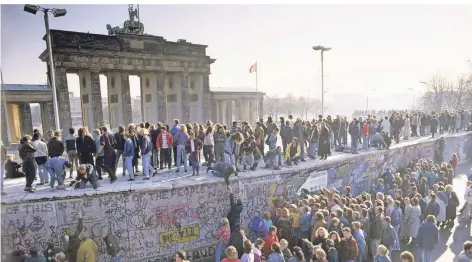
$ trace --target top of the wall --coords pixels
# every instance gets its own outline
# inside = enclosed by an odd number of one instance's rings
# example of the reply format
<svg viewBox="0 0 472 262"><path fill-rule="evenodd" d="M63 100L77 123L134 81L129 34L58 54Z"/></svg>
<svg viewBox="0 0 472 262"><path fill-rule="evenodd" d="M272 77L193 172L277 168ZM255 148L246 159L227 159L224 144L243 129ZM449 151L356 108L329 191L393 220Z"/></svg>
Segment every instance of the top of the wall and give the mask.
<svg viewBox="0 0 472 262"><path fill-rule="evenodd" d="M47 187L34 193L23 193L24 179L5 180L5 185L8 195L2 197L2 204L13 204L33 202L52 201L64 201L70 199L77 199L86 196L98 196L118 194L124 194L136 192L158 192L162 190L178 190L182 189L186 190L194 186L207 184L224 183L223 179L205 173L205 168L202 168L201 175L197 177L190 174L174 173L161 173L147 181L143 181L137 180L133 182L126 182L128 177L119 177L120 180L113 184L110 184L105 180L100 181L101 185L96 191L89 186L85 189L80 189L68 191L59 191L51 192ZM230 182L258 177L265 180L269 179L274 175L279 175L311 172L315 170L323 170L344 165L348 163L358 162L376 158L385 160L400 157L404 158L416 154L411 152L421 152L426 153L429 157L433 155L437 140L429 137L422 137L418 139L411 139L398 144L392 145L390 150L373 150L355 155L347 153L334 153L325 161L318 160L314 161L310 160L300 163L298 166L286 167L279 171L259 168L255 171L241 172L238 177L232 177ZM472 154L472 150L467 148L472 140L472 133L449 134L444 136L446 140L446 148L452 148L453 152L468 150L466 153L469 159ZM445 154L448 159L452 153L448 150ZM467 160L461 159L462 162Z"/></svg>

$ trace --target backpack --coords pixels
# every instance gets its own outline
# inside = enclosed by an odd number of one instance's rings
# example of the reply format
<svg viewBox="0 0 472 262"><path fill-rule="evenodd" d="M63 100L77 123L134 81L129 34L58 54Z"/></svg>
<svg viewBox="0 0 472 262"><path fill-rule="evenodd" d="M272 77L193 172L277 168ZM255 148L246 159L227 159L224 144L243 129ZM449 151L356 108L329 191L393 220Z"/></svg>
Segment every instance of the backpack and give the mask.
<svg viewBox="0 0 472 262"><path fill-rule="evenodd" d="M258 235L263 235L265 236L267 232L267 230L265 227L262 216L256 216L252 218L251 223L251 231L255 232Z"/></svg>
<svg viewBox="0 0 472 262"><path fill-rule="evenodd" d="M121 250L119 246L119 242L116 236L112 234L111 229L111 225L109 224L108 228L108 232L106 236L104 237L104 241L106 244L107 252L111 257L115 257L120 250Z"/></svg>
<svg viewBox="0 0 472 262"><path fill-rule="evenodd" d="M402 215L400 211L400 208L396 207L397 208L394 208L391 214L391 224L395 226L400 224L402 221Z"/></svg>

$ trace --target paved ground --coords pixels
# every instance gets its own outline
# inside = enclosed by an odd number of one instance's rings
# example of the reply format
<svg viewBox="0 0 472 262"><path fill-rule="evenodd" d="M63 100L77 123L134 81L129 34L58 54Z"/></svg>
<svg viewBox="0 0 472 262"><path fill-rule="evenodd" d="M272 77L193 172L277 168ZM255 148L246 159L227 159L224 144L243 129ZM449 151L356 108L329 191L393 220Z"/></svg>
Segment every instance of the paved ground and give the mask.
<svg viewBox="0 0 472 262"><path fill-rule="evenodd" d="M101 194L111 192L146 189L173 188L181 186L198 184L199 183L215 181L221 179L205 173L206 167L201 167L202 171L199 177L191 176L191 169L189 166L187 174L183 172L183 168L180 169L180 173L175 173L175 168L163 172L159 171L159 174L147 181L142 181L142 175L137 177L135 181L131 182L127 181L129 177L122 176L122 162L120 159L117 172L119 180L113 184L109 184L107 175L104 176L104 180L101 181L99 188L95 191L89 184L86 189L69 191L57 190L51 193L48 185L36 186L36 193L28 193L23 191L25 180L24 178L10 179L5 180L5 191L7 195L2 197L2 202L6 203L26 201L35 199L48 198L60 198L70 196ZM367 154L377 149L372 149L369 151L359 151L360 155L353 155L349 153L338 153L333 151L332 156L328 157L328 161L312 160L308 160L297 166L289 167L283 167L283 171L276 171L259 168L254 171L248 171L240 173L240 177L261 176L273 173L275 174L285 172L289 169L297 169L306 168L319 165L332 163ZM421 137L419 138L412 138L407 141L403 141L399 144L393 144L390 148L395 148L423 142L432 139L429 137ZM9 152L13 153L18 152L15 147L11 147ZM463 135L463 133L457 134L449 134L445 136ZM260 161L259 167L265 166L262 160ZM67 179L66 184L69 181L72 179ZM34 182L39 183L38 179Z"/></svg>
<svg viewBox="0 0 472 262"><path fill-rule="evenodd" d="M455 226L452 230L446 229L441 229L439 234L440 238L439 243L436 247L433 253L433 261L444 262L457 262L457 256L462 250L464 241L472 240L471 223L470 221L461 221L455 220ZM464 193L465 189L466 175L472 167L472 164L460 166L457 170L458 175L457 175L453 182L455 192L457 193L460 203L460 208L464 202ZM401 249L411 251L415 256L415 261L420 261L416 253L416 249L413 245L409 245ZM400 252L394 252L392 259L393 262L402 262L399 258Z"/></svg>

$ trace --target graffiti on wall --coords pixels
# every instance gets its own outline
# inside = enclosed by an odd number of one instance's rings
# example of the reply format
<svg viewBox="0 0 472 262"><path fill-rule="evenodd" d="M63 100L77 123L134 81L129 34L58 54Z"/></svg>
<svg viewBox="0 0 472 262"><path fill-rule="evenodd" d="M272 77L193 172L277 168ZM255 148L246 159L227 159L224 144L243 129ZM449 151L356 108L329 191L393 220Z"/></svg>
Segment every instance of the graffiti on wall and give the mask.
<svg viewBox="0 0 472 262"><path fill-rule="evenodd" d="M4 252L10 252L18 247L28 248L32 246L44 249L48 240L52 239L59 245L64 245L64 235L70 235L75 232L78 222L78 213L84 211L84 228L99 247L100 261L107 260L106 248L103 238L109 228L118 239L122 250L122 256L125 261L147 261L166 262L174 261L174 253L178 250L186 250L190 261L212 258L215 253L215 242L211 236L219 226L222 217L226 216L229 210L229 193L225 184L221 182L145 192L123 193L91 197L87 196L77 199L66 199L57 201L2 205L2 248ZM285 169L282 173L238 179L231 184L236 197L243 201L242 224L247 230L252 218L274 209L274 201L280 197L287 199L294 197L310 176L321 172L324 186L327 173L327 187L341 190L345 185L350 185L354 195L369 189L372 184L376 183L379 175L387 168L394 170L406 167L411 160L421 158L433 158L435 141L427 142L389 150L380 150L372 154L359 156L355 159L300 170L295 168ZM471 158L472 136L447 141L445 154L459 151L461 162Z"/></svg>

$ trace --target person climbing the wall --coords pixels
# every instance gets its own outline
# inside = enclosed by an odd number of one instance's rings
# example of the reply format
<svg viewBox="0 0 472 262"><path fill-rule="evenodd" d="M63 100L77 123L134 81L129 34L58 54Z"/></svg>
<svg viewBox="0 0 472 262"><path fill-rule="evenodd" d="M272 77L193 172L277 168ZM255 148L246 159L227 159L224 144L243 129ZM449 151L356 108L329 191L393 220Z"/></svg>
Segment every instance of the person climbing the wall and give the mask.
<svg viewBox="0 0 472 262"><path fill-rule="evenodd" d="M68 261L77 261L77 252L81 243L79 237L80 233L83 231L83 218L84 212L80 209L77 213L78 219L78 223L75 231L73 235L69 235L65 234L64 239L66 243L66 249L65 247L67 258L68 256Z"/></svg>
<svg viewBox="0 0 472 262"><path fill-rule="evenodd" d="M241 214L243 210L243 205L241 199L237 199L237 201L234 200L234 195L233 191L231 187L228 187L228 188L230 192L230 204L231 208L227 216L228 219L230 224L230 228L231 232L235 229L237 225L241 223Z"/></svg>
<svg viewBox="0 0 472 262"><path fill-rule="evenodd" d="M213 175L219 177L223 177L225 180L227 186L229 189L229 177L233 174L237 176L236 169L233 165L228 163L222 162L216 162L212 168L211 164L209 164L207 168L207 173L212 170Z"/></svg>

